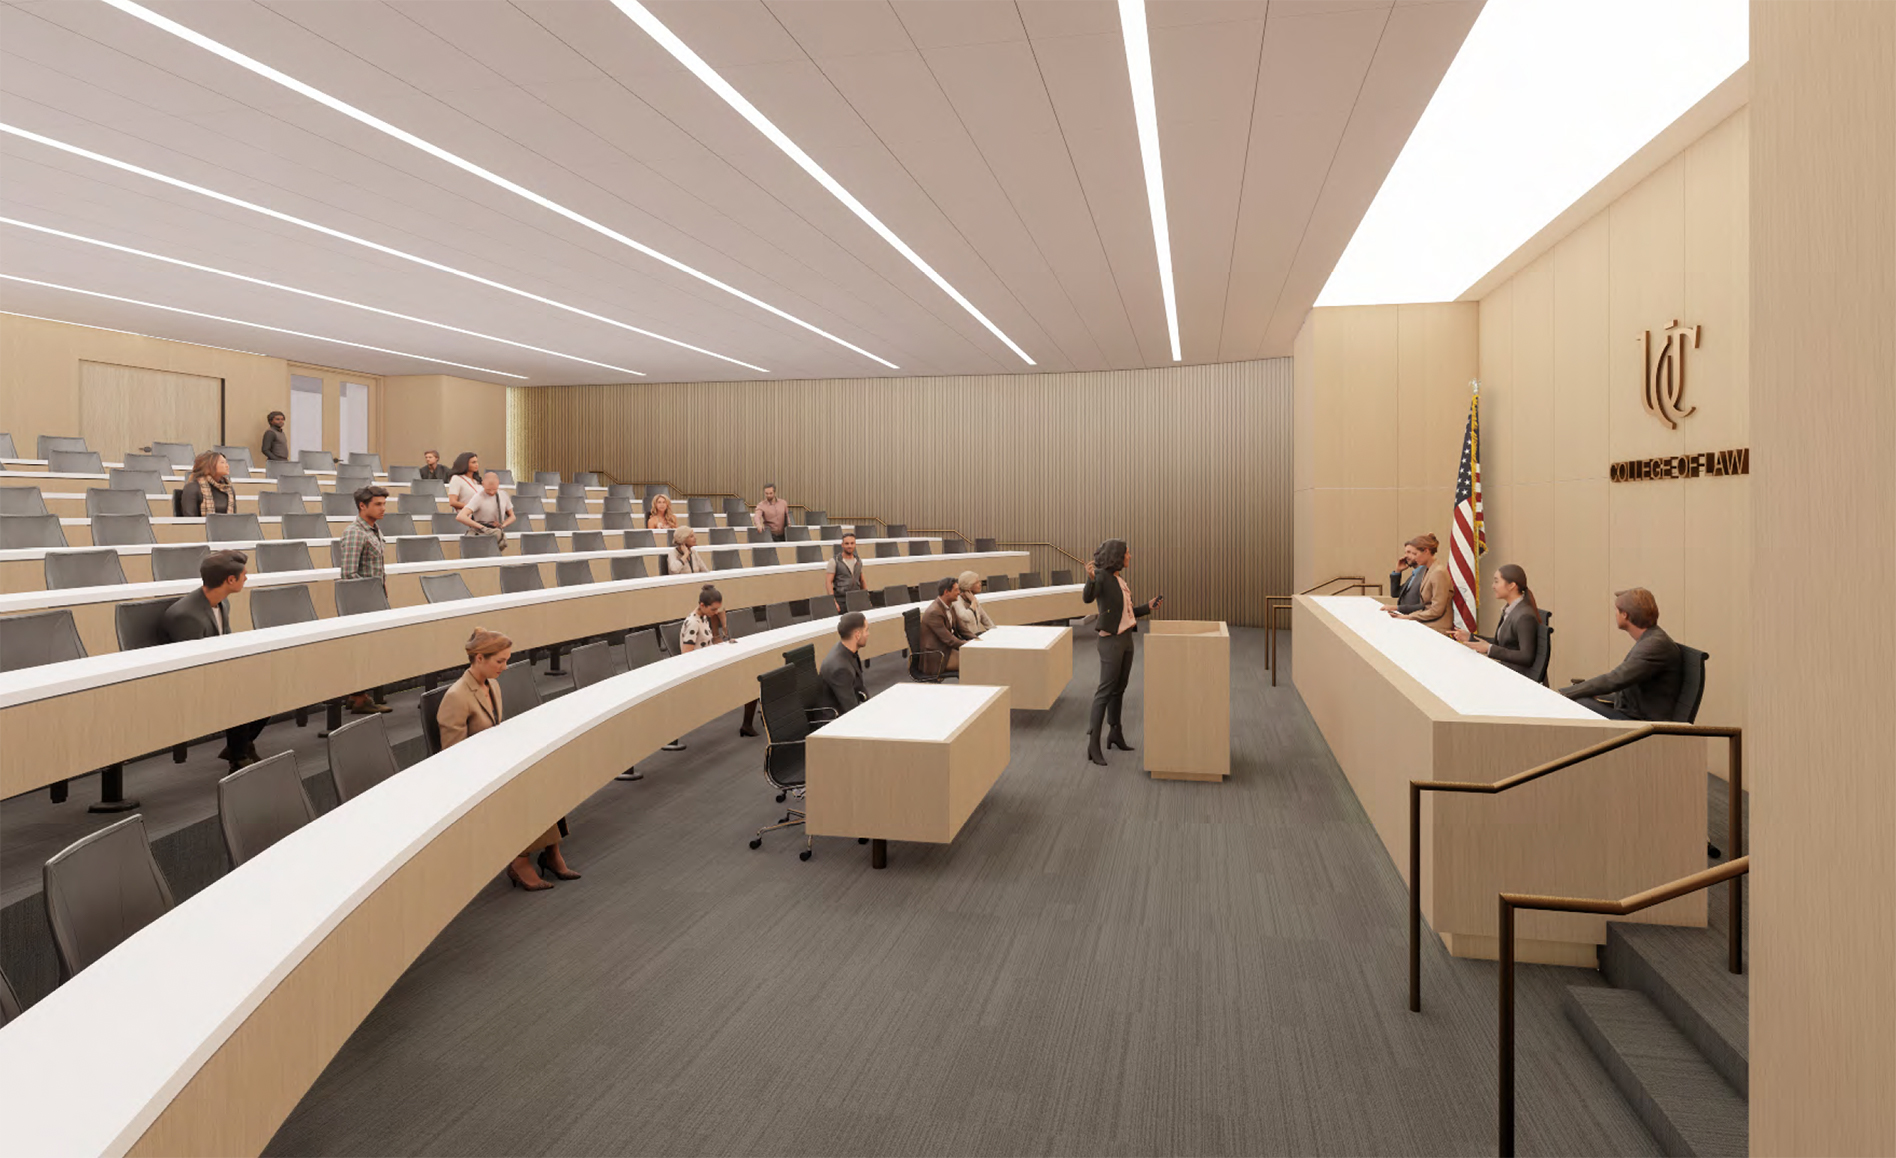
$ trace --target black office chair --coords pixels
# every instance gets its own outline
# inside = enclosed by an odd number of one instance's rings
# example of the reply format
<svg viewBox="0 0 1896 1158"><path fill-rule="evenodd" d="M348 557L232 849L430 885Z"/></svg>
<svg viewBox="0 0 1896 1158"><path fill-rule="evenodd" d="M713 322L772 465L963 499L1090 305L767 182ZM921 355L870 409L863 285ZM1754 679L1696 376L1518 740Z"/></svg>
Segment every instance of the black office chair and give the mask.
<svg viewBox="0 0 1896 1158"><path fill-rule="evenodd" d="M742 569L742 558L739 552L733 549L707 550L706 557L709 565L713 571L724 571Z"/></svg>
<svg viewBox="0 0 1896 1158"><path fill-rule="evenodd" d="M422 728L425 749L429 757L438 754L442 749L439 716L440 705L451 685L444 685L425 691L418 701L417 711ZM501 692L503 718L511 715L513 709L504 686ZM522 666L521 670L530 672L530 668Z"/></svg>
<svg viewBox="0 0 1896 1158"><path fill-rule="evenodd" d="M302 782L294 752L286 751L231 773L218 781L218 799L220 826L232 867L236 868L315 818L315 809Z"/></svg>
<svg viewBox="0 0 1896 1158"><path fill-rule="evenodd" d="M736 529L728 527L710 527L708 534L708 544L722 546L733 545L737 542Z"/></svg>
<svg viewBox="0 0 1896 1158"><path fill-rule="evenodd" d="M965 553L967 549L967 544L965 540L954 537L944 537L942 553L946 555L953 555Z"/></svg>
<svg viewBox="0 0 1896 1158"><path fill-rule="evenodd" d="M958 673L946 670L947 656L944 652L922 649L920 626L921 610L910 606L903 613L904 629L909 651L908 668L910 676L920 682L937 683L957 677Z"/></svg>
<svg viewBox="0 0 1896 1158"><path fill-rule="evenodd" d="M798 685L805 711L812 729L837 718L837 710L825 703L825 686L816 661L814 644L807 644L781 653L785 663L797 672Z"/></svg>
<svg viewBox="0 0 1896 1158"><path fill-rule="evenodd" d="M886 537L892 539L903 539L908 537L908 525L900 523L887 523Z"/></svg>
<svg viewBox="0 0 1896 1158"><path fill-rule="evenodd" d="M750 558L750 565L754 567L775 566L779 564L779 560L776 548L772 546L759 546L751 547ZM814 558L807 561L821 561ZM799 553L803 550L800 546Z"/></svg>
<svg viewBox="0 0 1896 1158"><path fill-rule="evenodd" d="M1681 644L1679 648L1682 656L1682 674L1680 690L1675 706L1673 722L1685 724L1694 723L1702 702L1705 680L1705 666L1709 658L1709 653Z"/></svg>
<svg viewBox="0 0 1896 1158"><path fill-rule="evenodd" d="M132 815L75 842L45 862L43 870L43 898L63 980L75 975L173 907L173 898L166 879L153 858L142 815Z"/></svg>
<svg viewBox="0 0 1896 1158"><path fill-rule="evenodd" d="M1533 664L1525 674L1527 678L1543 685L1547 685L1547 678L1551 657L1551 637L1552 631L1549 621L1550 613L1542 611L1538 617L1536 658Z"/></svg>
<svg viewBox="0 0 1896 1158"><path fill-rule="evenodd" d="M815 538L820 541L840 541L844 530L842 526L834 524L827 524L814 529L818 532Z"/></svg>
<svg viewBox="0 0 1896 1158"><path fill-rule="evenodd" d="M793 620L793 616L788 602L779 602L768 605L766 609L766 621L768 629L776 629L790 626Z"/></svg>
<svg viewBox="0 0 1896 1158"><path fill-rule="evenodd" d="M787 665L758 676L760 691L759 699L766 729L764 770L767 781L776 792L776 800L783 803L791 792L801 793L805 783L806 743L809 730L797 673L794 667ZM805 825L805 812L790 807L780 821L759 829L749 843L751 850L761 848L765 833ZM799 853L800 860L808 861L813 853L806 829L806 848Z"/></svg>

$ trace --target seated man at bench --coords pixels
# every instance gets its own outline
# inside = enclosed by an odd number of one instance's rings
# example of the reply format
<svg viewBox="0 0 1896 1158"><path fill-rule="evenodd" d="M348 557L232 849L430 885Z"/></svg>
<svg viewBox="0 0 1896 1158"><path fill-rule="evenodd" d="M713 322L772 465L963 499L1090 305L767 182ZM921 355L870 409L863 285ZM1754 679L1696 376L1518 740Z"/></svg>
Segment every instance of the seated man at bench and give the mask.
<svg viewBox="0 0 1896 1158"><path fill-rule="evenodd" d="M1605 718L1651 722L1673 720L1683 679L1683 656L1678 646L1658 624L1659 614L1655 598L1646 588L1630 588L1615 594L1614 610L1617 626L1635 641L1619 666L1606 673L1559 690ZM1611 695L1611 702L1601 698Z"/></svg>
<svg viewBox="0 0 1896 1158"><path fill-rule="evenodd" d="M165 611L161 625L167 641L173 643L225 635L231 632L228 599L244 588L247 578L247 555L240 551L220 551L206 555L200 565L201 588L180 598ZM269 722L267 718L230 727L226 732L226 747L217 754L234 771L259 761L255 743Z"/></svg>

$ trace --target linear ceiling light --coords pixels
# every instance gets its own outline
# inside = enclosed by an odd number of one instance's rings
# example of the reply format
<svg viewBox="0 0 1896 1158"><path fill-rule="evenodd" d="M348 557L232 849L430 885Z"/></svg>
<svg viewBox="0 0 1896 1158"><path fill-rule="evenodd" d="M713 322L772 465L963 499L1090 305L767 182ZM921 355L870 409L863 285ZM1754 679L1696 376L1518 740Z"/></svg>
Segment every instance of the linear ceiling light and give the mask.
<svg viewBox="0 0 1896 1158"><path fill-rule="evenodd" d="M435 357L381 347L202 312L12 275L0 273L0 280L4 280L197 317L398 356L525 380L527 376Z"/></svg>
<svg viewBox="0 0 1896 1158"><path fill-rule="evenodd" d="M656 17L638 0L611 0L625 14L730 106L858 217L1028 365L1036 365L1031 357L907 244Z"/></svg>
<svg viewBox="0 0 1896 1158"><path fill-rule="evenodd" d="M124 330L92 324L11 311L0 311L0 315L17 317L29 320L40 320L62 325L68 325L137 337L166 341L184 341L180 339L165 336ZM204 348L259 357L268 357L272 356L260 352L213 345L194 341L190 343Z"/></svg>
<svg viewBox="0 0 1896 1158"><path fill-rule="evenodd" d="M767 369L553 299L279 211L6 123L0 123L0 131L228 204L442 272L659 341L766 374Z"/></svg>
<svg viewBox="0 0 1896 1158"><path fill-rule="evenodd" d="M1156 112L1156 101L1144 0L1119 0L1119 10L1155 245L1173 361L1182 360L1171 251Z"/></svg>
<svg viewBox="0 0 1896 1158"><path fill-rule="evenodd" d="M103 0L110 5L378 131L407 144L658 261L894 370L900 367L821 328L508 179L204 35L129 0Z"/></svg>
<svg viewBox="0 0 1896 1158"><path fill-rule="evenodd" d="M474 337L498 342L519 348L638 376L646 376L642 372L455 326L217 268L7 217L0 215L0 223L144 258L374 313Z"/></svg>
<svg viewBox="0 0 1896 1158"><path fill-rule="evenodd" d="M1551 3L1546 0L1488 0L1314 304L1329 306L1451 301L1460 296L1747 61L1748 7L1730 0L1589 0L1585 3Z"/></svg>

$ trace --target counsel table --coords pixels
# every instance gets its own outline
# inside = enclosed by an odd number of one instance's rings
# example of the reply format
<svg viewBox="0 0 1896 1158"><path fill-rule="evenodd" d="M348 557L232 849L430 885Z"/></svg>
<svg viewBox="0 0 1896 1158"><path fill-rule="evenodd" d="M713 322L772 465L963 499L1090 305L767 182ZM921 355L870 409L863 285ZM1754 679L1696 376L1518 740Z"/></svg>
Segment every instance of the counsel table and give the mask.
<svg viewBox="0 0 1896 1158"><path fill-rule="evenodd" d="M1397 866L1406 876L1409 862L1409 781L1430 779L1489 783L1634 729L1636 724L1610 721L1419 624L1391 619L1377 600L1365 597L1298 596L1294 603L1295 685ZM1704 740L1655 737L1499 795L1421 794L1422 910L1452 955L1493 959L1498 955L1496 896L1503 891L1585 897L1622 897L1705 868L1706 812ZM1522 911L1518 924L1520 960L1592 968L1605 937L1604 916ZM1625 920L1703 926L1707 899L1702 891L1647 910Z"/></svg>
<svg viewBox="0 0 1896 1158"><path fill-rule="evenodd" d="M960 677L963 685L995 685L1011 689L1011 707L1035 711L1051 708L1072 677L1072 630L1065 626L1020 626L996 626L960 649Z"/></svg>
<svg viewBox="0 0 1896 1158"><path fill-rule="evenodd" d="M806 780L806 829L809 834L865 837L872 840L872 867L886 867L886 841L892 839L949 844L1009 762L1009 688L899 683L812 734L808 741Z"/></svg>

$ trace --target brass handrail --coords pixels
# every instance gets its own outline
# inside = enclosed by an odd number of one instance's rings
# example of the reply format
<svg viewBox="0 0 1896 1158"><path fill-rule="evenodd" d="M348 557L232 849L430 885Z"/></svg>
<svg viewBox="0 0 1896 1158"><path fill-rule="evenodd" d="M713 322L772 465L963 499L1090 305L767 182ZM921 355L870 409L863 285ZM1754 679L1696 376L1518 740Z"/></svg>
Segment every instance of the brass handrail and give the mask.
<svg viewBox="0 0 1896 1158"><path fill-rule="evenodd" d="M1504 1158L1515 1155L1515 993L1515 912L1520 909L1625 916L1729 880L1731 897L1741 896L1741 877L1749 872L1749 856L1742 856L1668 883L1616 901L1505 893L1498 894L1500 951L1498 978L1498 1153ZM1733 926L1731 972L1740 973L1740 937Z"/></svg>
<svg viewBox="0 0 1896 1158"><path fill-rule="evenodd" d="M1265 613L1267 634L1266 643L1266 665L1271 674L1271 686L1277 686L1277 633L1279 629L1278 612L1292 610L1294 595L1267 595ZM1335 576L1297 594L1315 594L1319 589L1342 581L1348 586L1324 594L1343 594L1353 591L1369 592L1372 588L1377 596L1384 594L1382 581L1368 581L1362 576Z"/></svg>
<svg viewBox="0 0 1896 1158"><path fill-rule="evenodd" d="M1730 726L1649 723L1635 730L1592 745L1555 760L1490 783L1419 780L1410 781L1409 804L1409 1008L1413 1013L1421 1010L1420 974L1421 970L1421 798L1424 791L1495 795L1653 736L1685 736L1722 737L1728 741L1728 861L1742 855L1744 838L1742 728ZM1742 973L1742 886L1734 885L1728 898L1730 943L1728 968L1731 973Z"/></svg>

